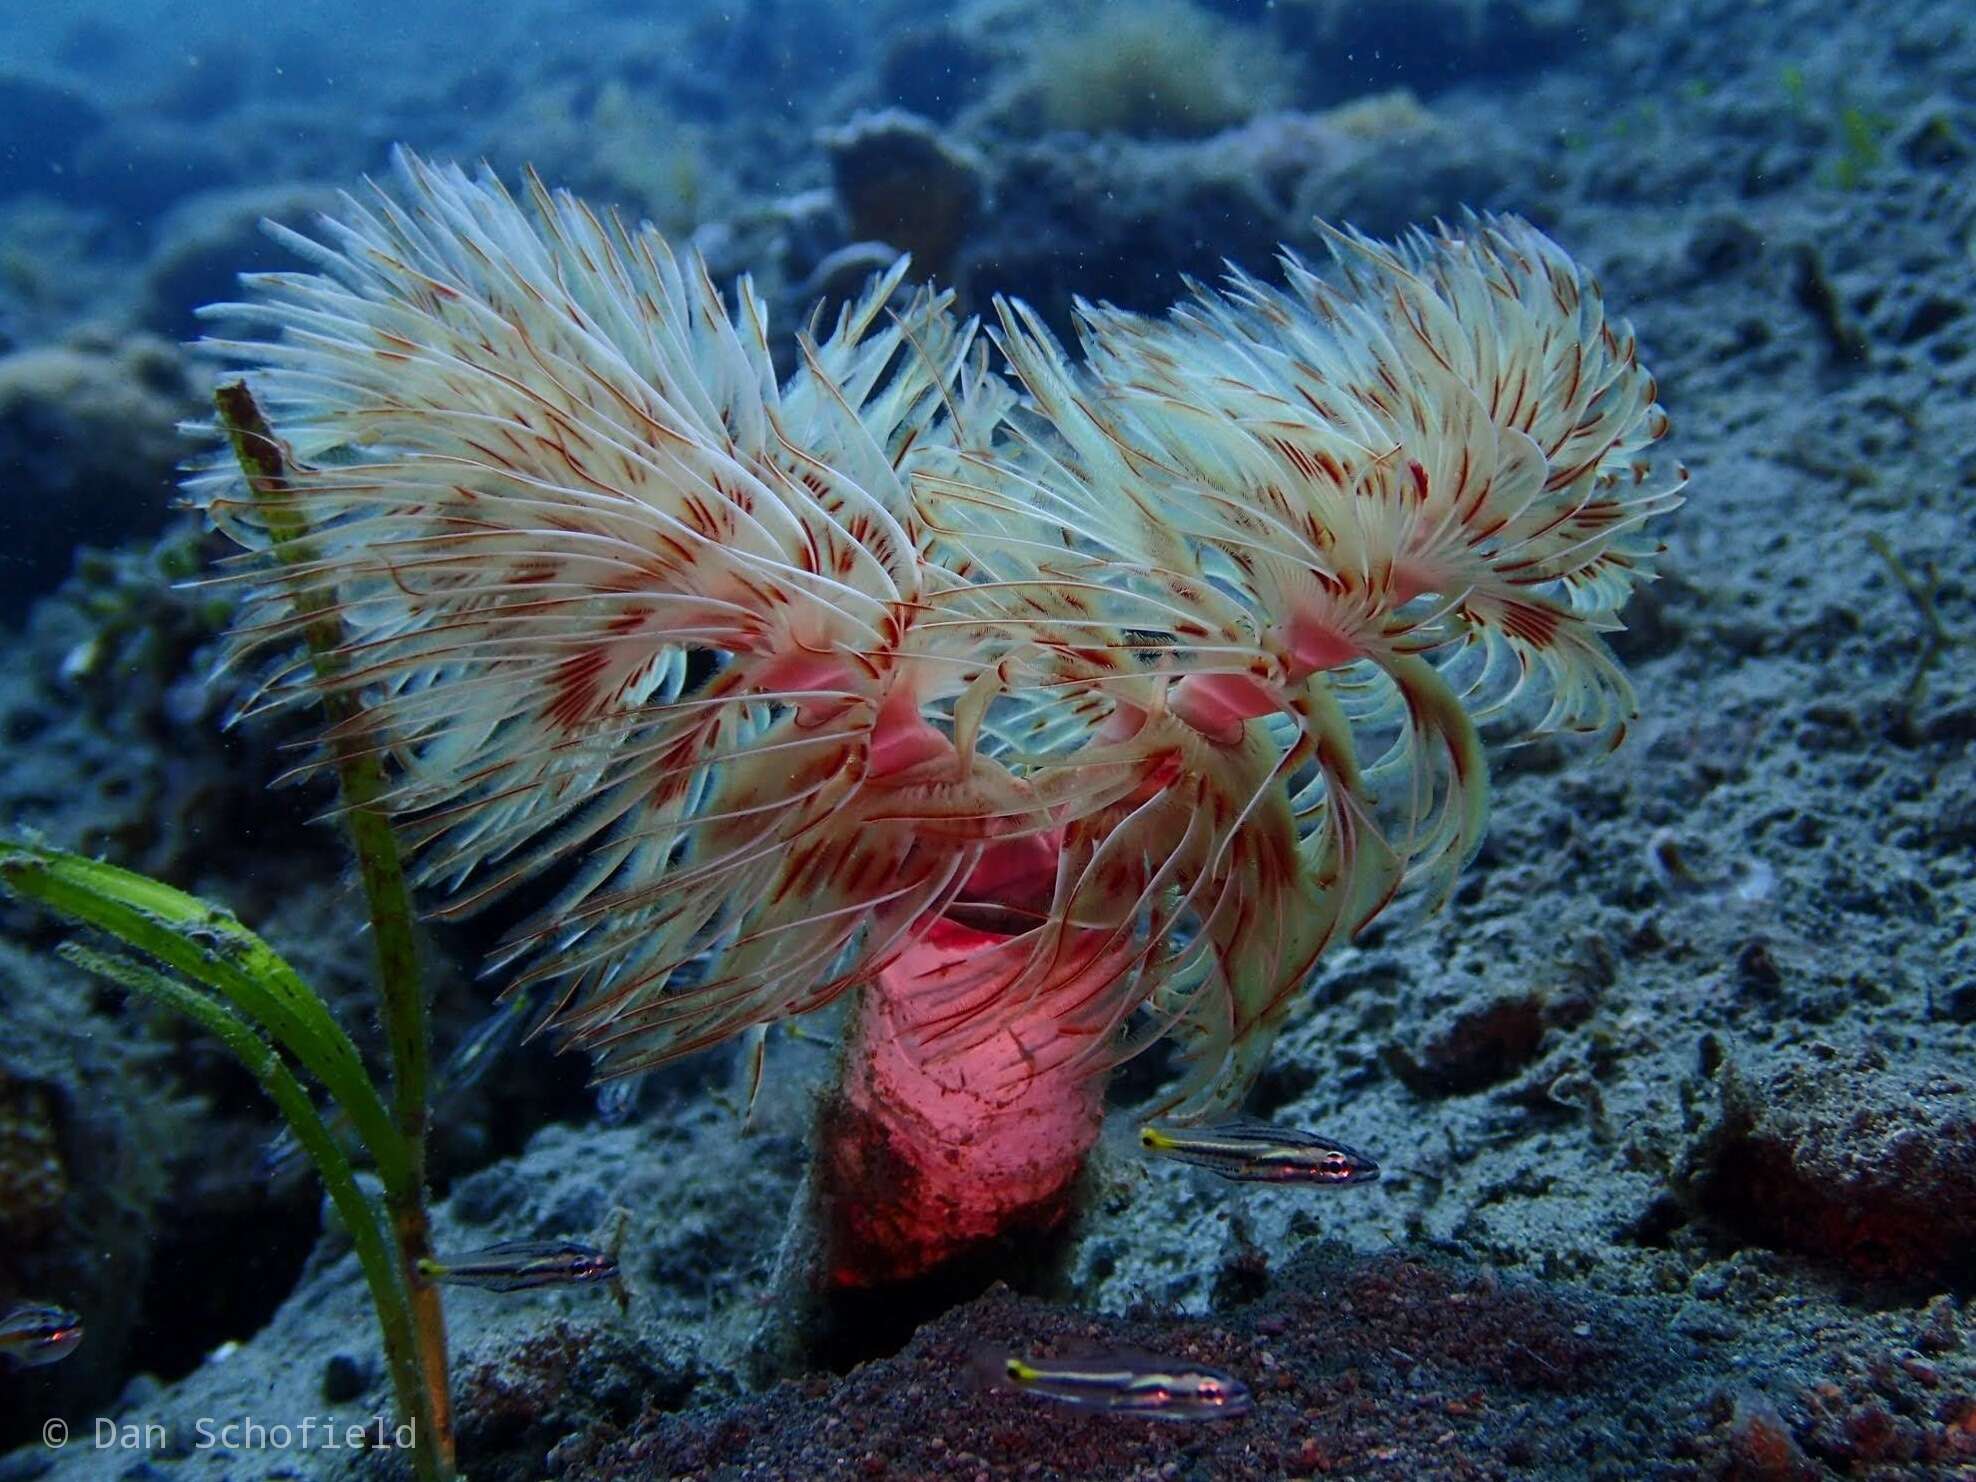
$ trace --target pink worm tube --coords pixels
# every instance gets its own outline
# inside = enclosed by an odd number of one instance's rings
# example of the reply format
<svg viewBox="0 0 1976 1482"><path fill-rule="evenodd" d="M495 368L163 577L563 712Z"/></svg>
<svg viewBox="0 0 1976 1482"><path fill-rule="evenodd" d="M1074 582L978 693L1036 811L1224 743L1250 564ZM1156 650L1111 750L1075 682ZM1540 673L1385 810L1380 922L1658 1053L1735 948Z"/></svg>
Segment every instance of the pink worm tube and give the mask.
<svg viewBox="0 0 1976 1482"><path fill-rule="evenodd" d="M1006 938L944 919L861 995L839 1091L822 1111L817 1172L825 1251L824 1282L829 1288L861 1288L920 1276L1017 1232L1049 1230L1069 1214L1073 1185L1102 1124L1105 1074L1088 1066L1042 1068L1022 1047L1050 1046L1061 1035L1065 1009L1076 1004L1106 961L1072 960L1007 1029L972 1050L925 1064L907 1048L906 1027L915 1021L915 1001ZM1007 861L985 862L984 872L1007 884ZM1063 1059L1060 1045L1046 1058Z"/></svg>

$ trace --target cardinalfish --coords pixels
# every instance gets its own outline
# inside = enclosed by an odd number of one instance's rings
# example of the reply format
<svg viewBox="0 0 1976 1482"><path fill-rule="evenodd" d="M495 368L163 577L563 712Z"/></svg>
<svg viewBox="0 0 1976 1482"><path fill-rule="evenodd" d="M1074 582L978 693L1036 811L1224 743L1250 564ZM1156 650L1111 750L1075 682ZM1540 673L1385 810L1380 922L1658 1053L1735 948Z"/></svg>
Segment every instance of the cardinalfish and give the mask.
<svg viewBox="0 0 1976 1482"><path fill-rule="evenodd" d="M35 1303L23 1303L10 1308L0 1320L0 1356L13 1368L40 1367L58 1362L76 1349L83 1338L82 1320L76 1313L54 1305Z"/></svg>
<svg viewBox="0 0 1976 1482"><path fill-rule="evenodd" d="M596 1247L570 1240L513 1240L457 1257L426 1257L419 1262L419 1274L432 1281L506 1293L556 1286L615 1282L620 1278L617 1257Z"/></svg>
<svg viewBox="0 0 1976 1482"><path fill-rule="evenodd" d="M1254 1405L1250 1391L1241 1380L1221 1370L1124 1352L1093 1355L1075 1360L1029 1359L1012 1355L986 1355L983 1367L994 1384L1075 1407L1112 1415L1185 1422L1237 1416L1248 1413Z"/></svg>
<svg viewBox="0 0 1976 1482"><path fill-rule="evenodd" d="M1148 1125L1140 1129L1141 1146L1158 1155L1201 1166L1229 1180L1318 1185L1347 1185L1377 1181L1380 1166L1362 1153L1314 1133L1253 1121L1237 1121L1200 1129L1169 1129Z"/></svg>

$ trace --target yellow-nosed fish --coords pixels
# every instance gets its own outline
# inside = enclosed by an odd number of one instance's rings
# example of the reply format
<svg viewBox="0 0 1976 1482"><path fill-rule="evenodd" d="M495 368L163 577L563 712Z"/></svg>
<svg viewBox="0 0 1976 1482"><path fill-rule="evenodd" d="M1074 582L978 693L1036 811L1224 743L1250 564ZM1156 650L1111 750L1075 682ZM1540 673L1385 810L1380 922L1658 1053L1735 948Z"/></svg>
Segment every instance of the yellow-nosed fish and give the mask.
<svg viewBox="0 0 1976 1482"><path fill-rule="evenodd" d="M1195 1421L1243 1415L1254 1406L1250 1391L1240 1379L1217 1369L1143 1355L1122 1352L1090 1355L1075 1359L1029 1359L1013 1355L989 1356L997 1385L1076 1407L1115 1415L1175 1421Z"/></svg>
<svg viewBox="0 0 1976 1482"><path fill-rule="evenodd" d="M513 1240L457 1257L428 1257L419 1262L419 1273L428 1280L506 1293L556 1285L590 1284L617 1280L620 1270L615 1256L592 1246L569 1240Z"/></svg>
<svg viewBox="0 0 1976 1482"><path fill-rule="evenodd" d="M1379 1165L1358 1151L1312 1133L1244 1119L1201 1129L1141 1127L1140 1144L1150 1152L1206 1168L1230 1180L1327 1185L1345 1185L1377 1181Z"/></svg>
<svg viewBox="0 0 1976 1482"><path fill-rule="evenodd" d="M0 1318L0 1353L14 1368L37 1367L55 1363L70 1354L82 1342L83 1330L80 1316L66 1309L48 1304L24 1303L13 1307Z"/></svg>

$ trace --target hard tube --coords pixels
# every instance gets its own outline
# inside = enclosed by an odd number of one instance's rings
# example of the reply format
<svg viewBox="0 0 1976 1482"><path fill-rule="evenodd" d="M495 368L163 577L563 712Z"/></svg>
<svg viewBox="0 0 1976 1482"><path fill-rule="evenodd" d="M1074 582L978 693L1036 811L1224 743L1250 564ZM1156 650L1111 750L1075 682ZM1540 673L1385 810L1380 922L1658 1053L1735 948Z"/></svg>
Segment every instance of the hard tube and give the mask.
<svg viewBox="0 0 1976 1482"><path fill-rule="evenodd" d="M1090 1065L1038 1066L1023 1047L1051 1041L1062 1003L1078 998L1087 975L1104 969L1103 958L1052 984L1001 1034L960 1054L929 1061L914 1055L910 1025L917 1008L950 975L1006 939L942 920L861 996L840 1087L822 1113L817 1187L825 1248L823 1283L837 1289L868 1287L922 1276L1010 1236L1048 1231L1069 1215L1077 1176L1102 1124L1103 1068Z"/></svg>

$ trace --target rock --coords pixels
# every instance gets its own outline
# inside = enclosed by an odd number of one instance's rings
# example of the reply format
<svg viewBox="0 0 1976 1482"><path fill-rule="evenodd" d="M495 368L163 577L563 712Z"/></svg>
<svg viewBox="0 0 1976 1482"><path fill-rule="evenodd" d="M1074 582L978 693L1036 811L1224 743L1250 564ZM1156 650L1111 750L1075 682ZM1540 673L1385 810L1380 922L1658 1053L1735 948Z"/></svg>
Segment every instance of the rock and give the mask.
<svg viewBox="0 0 1976 1482"><path fill-rule="evenodd" d="M1915 1340L1915 1345L1921 1352L1938 1356L1957 1351L1961 1348L1961 1338L1954 1300L1945 1294L1939 1294L1930 1300L1924 1311L1924 1323Z"/></svg>
<svg viewBox="0 0 1976 1482"><path fill-rule="evenodd" d="M1760 938L1753 938L1745 943L1737 954L1735 968L1739 982L1748 991L1761 997L1774 997L1784 982L1784 974L1767 942Z"/></svg>
<svg viewBox="0 0 1976 1482"><path fill-rule="evenodd" d="M1132 6L1101 6L1071 23L1042 26L1030 47L1027 73L1000 106L1008 124L1018 129L1040 123L1050 130L1149 137L1199 137L1214 134L1283 102L1289 96L1289 72L1280 49L1259 47L1255 30L1218 17L1185 0L1140 0Z"/></svg>
<svg viewBox="0 0 1976 1482"><path fill-rule="evenodd" d="M186 450L176 423L197 410L179 353L160 339L138 334L119 341L101 339L26 350L0 358L0 466L9 470L8 500L15 508L34 512L17 522L9 553L9 579L0 586L0 620L18 620L33 598L54 588L68 572L74 547L83 541L105 544L164 527L175 495L177 465Z"/></svg>
<svg viewBox="0 0 1976 1482"><path fill-rule="evenodd" d="M836 193L846 213L854 239L882 241L914 257L917 276L943 277L985 202L983 167L972 152L943 140L928 120L897 110L861 115L843 128L826 134L822 141L829 156Z"/></svg>
<svg viewBox="0 0 1976 1482"><path fill-rule="evenodd" d="M770 251L781 256L785 272L797 280L814 273L827 257L846 246L844 217L834 192L827 188L817 188L782 198L775 203L770 214L774 223L775 237ZM806 293L788 308L791 315L806 315L810 305Z"/></svg>
<svg viewBox="0 0 1976 1482"><path fill-rule="evenodd" d="M1946 169L1962 165L1970 159L1973 151L1970 139L1958 124L1955 107L1944 99L1934 99L1916 108L1896 130L1894 142L1896 150L1913 167L1924 169Z"/></svg>
<svg viewBox="0 0 1976 1482"><path fill-rule="evenodd" d="M357 1356L346 1352L340 1352L330 1355L323 1365L322 1395L325 1402L335 1405L351 1403L360 1398L369 1387L372 1377L370 1366Z"/></svg>
<svg viewBox="0 0 1976 1482"><path fill-rule="evenodd" d="M1451 130L1404 94L1321 114L1268 114L1208 139L1182 141L1057 136L1001 146L990 155L993 208L970 235L952 275L972 308L1001 291L1020 295L1061 335L1070 332L1073 296L1143 312L1161 312L1186 294L1185 276L1212 281L1233 261L1269 277L1267 266L1284 244L1319 259L1324 251L1313 221L1349 222L1374 236L1392 235L1420 221L1456 213L1465 202L1496 198L1523 165L1529 144L1490 129Z"/></svg>
<svg viewBox="0 0 1976 1482"><path fill-rule="evenodd" d="M115 115L106 127L76 150L75 171L81 198L143 228L174 203L197 192L212 190L238 178L239 162L231 155L231 137L207 124L180 123L134 113Z"/></svg>
<svg viewBox="0 0 1976 1482"><path fill-rule="evenodd" d="M131 1377L119 1394L111 1410L116 1417L154 1405L163 1391L163 1386L156 1376L149 1373L139 1373Z"/></svg>
<svg viewBox="0 0 1976 1482"><path fill-rule="evenodd" d="M53 58L72 71L112 74L129 60L133 42L133 33L104 15L87 14L76 16L60 33L52 53Z"/></svg>
<svg viewBox="0 0 1976 1482"><path fill-rule="evenodd" d="M482 1361L460 1363L455 1370L455 1416L462 1454L473 1456L475 1476L540 1477L542 1456L557 1442L584 1432L612 1434L638 1417L676 1410L685 1405L705 1377L681 1344L636 1341L614 1324L559 1320L530 1324L518 1332L516 1322L505 1323L503 1340L489 1346Z"/></svg>
<svg viewBox="0 0 1976 1482"><path fill-rule="evenodd" d="M62 1154L55 1088L13 1077L0 1068L0 1244L11 1246L44 1238L58 1223L69 1191L68 1176Z"/></svg>
<svg viewBox="0 0 1976 1482"><path fill-rule="evenodd" d="M624 1428L562 1451L571 1482L649 1475L856 1477L876 1455L899 1477L1255 1478L1288 1476L1292 1467L1352 1476L1371 1455L1392 1476L1587 1475L1586 1428L1609 1424L1616 1396L1650 1384L1658 1402L1639 1424L1653 1431L1675 1423L1693 1390L1679 1372L1685 1347L1643 1310L1607 1311L1586 1294L1449 1268L1420 1257L1358 1257L1332 1247L1309 1246L1271 1275L1257 1301L1204 1319L1142 1310L1122 1319L1015 1295L1001 1285L921 1326L904 1346L836 1377L815 1374L718 1406L665 1415L663 1400ZM1244 1421L1181 1427L1077 1415L1022 1394L983 1390L975 1366L983 1350L1072 1353L1080 1348L1148 1353L1227 1370L1247 1383L1259 1403ZM1184 1428L1185 1467L1171 1447ZM1513 1426L1481 1418L1517 1414ZM1641 1475L1618 1467L1596 1475Z"/></svg>
<svg viewBox="0 0 1976 1482"><path fill-rule="evenodd" d="M1829 1045L1798 1045L1755 1061L1730 1061L1718 1078L1722 1097L1720 1121L1696 1152L1688 1177L1702 1211L1752 1241L1837 1261L1862 1276L1912 1283L1968 1274L1976 1237L1976 1087L1967 1078L1905 1067L1872 1049L1844 1055Z"/></svg>
<svg viewBox="0 0 1976 1482"><path fill-rule="evenodd" d="M1413 1049L1390 1044L1385 1051L1386 1063L1406 1086L1420 1096L1434 1097L1472 1093L1508 1079L1536 1057L1545 1027L1541 995L1525 994L1499 997L1485 1003L1462 1007L1427 1024Z"/></svg>
<svg viewBox="0 0 1976 1482"><path fill-rule="evenodd" d="M1765 250L1761 230L1745 215L1736 211L1720 210L1701 218L1690 232L1685 250L1689 262L1705 277L1720 277L1757 263Z"/></svg>
<svg viewBox="0 0 1976 1482"><path fill-rule="evenodd" d="M1121 139L1071 145L1052 140L1013 147L997 159L996 209L964 251L955 276L976 306L1004 291L1025 298L1060 335L1069 333L1074 295L1144 311L1162 310L1184 294L1181 272L1212 276L1222 259L1262 262L1283 237L1284 215L1277 203L1295 184L1261 172L1225 135L1210 143L1146 143ZM1272 193L1272 179L1286 188Z"/></svg>
<svg viewBox="0 0 1976 1482"><path fill-rule="evenodd" d="M1725 1342L1737 1336L1738 1327L1734 1316L1721 1310L1712 1302L1690 1302L1682 1305L1675 1313L1670 1324L1674 1331L1687 1337L1706 1342Z"/></svg>
<svg viewBox="0 0 1976 1482"><path fill-rule="evenodd" d="M1580 5L1478 4L1473 0L1394 0L1376 7L1331 0L1327 3L1275 6L1270 17L1273 42L1305 63L1307 85L1321 96L1404 84L1428 93L1539 67L1569 53L1589 36Z"/></svg>
<svg viewBox="0 0 1976 1482"><path fill-rule="evenodd" d="M174 208L159 221L156 246L144 268L140 288L140 314L146 326L176 339L190 339L215 330L195 316L195 311L208 304L240 299L238 279L242 273L305 267L288 248L270 238L261 223L270 219L306 232L312 215L335 204L336 192L320 187L288 185L200 194Z"/></svg>
<svg viewBox="0 0 1976 1482"><path fill-rule="evenodd" d="M452 1205L454 1216L463 1224L475 1227L490 1224L520 1204L526 1192L514 1169L509 1164L498 1164L463 1179L454 1187Z"/></svg>
<svg viewBox="0 0 1976 1482"><path fill-rule="evenodd" d="M1736 1469L1734 1475L1752 1482L1808 1482L1822 1474L1805 1455L1774 1405L1760 1395L1744 1395L1735 1402L1729 1433L1729 1452Z"/></svg>

